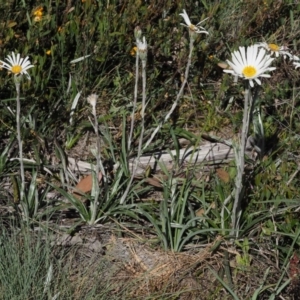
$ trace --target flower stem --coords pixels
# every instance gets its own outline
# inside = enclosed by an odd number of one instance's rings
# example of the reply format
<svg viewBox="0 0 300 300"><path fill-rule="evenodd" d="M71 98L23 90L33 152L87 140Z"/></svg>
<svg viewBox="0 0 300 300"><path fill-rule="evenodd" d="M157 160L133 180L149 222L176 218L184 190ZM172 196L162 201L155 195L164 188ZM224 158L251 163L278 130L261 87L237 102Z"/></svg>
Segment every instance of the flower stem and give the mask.
<svg viewBox="0 0 300 300"><path fill-rule="evenodd" d="M142 154L142 147L144 132L145 115L146 101L146 61L144 60L142 60L142 101L141 120L141 132L139 140L138 153L138 160Z"/></svg>
<svg viewBox="0 0 300 300"><path fill-rule="evenodd" d="M135 82L134 93L133 108L131 116L131 120L130 131L128 139L128 146L127 148L129 152L130 150L133 133L134 126L135 116L137 101L138 86L139 68L139 56L137 52L136 57L136 67Z"/></svg>
<svg viewBox="0 0 300 300"><path fill-rule="evenodd" d="M95 193L94 198L90 205L91 209L91 218L89 222L90 225L94 224L96 220L98 209L99 192L99 170L102 174L102 177L105 185L106 183L107 185L107 180L104 168L102 163L101 156L101 145L99 131L99 127L96 110L95 104L92 108L92 113L94 117L94 128L96 136L96 141L97 141L96 145L97 149L96 154L97 152L96 159L96 160L95 180L93 180L93 185L95 185L94 189Z"/></svg>
<svg viewBox="0 0 300 300"><path fill-rule="evenodd" d="M232 227L230 235L238 237L239 231L239 222L242 212L241 208L241 204L243 197L243 184L245 164L245 154L246 142L248 134L250 121L249 104L251 105L252 101L252 96L250 88L246 86L245 91L245 95L243 117L243 125L240 139L239 144L235 146L235 157L237 169L237 173L235 181L235 198L233 207L232 212Z"/></svg>
<svg viewBox="0 0 300 300"><path fill-rule="evenodd" d="M19 149L20 170L21 178L20 201L24 201L25 189L25 177L23 159L23 151L21 134L20 121L21 108L20 99L20 81L19 79L15 79L16 92L17 92L16 100L17 104L16 113L16 121L17 133L17 137Z"/></svg>
<svg viewBox="0 0 300 300"><path fill-rule="evenodd" d="M123 204L128 194L131 187L131 185L135 176L139 161L143 151L142 147L144 132L144 119L146 104L146 59L141 59L142 65L142 106L141 115L142 119L141 124L141 131L139 139L138 151L137 156L135 159L135 164L134 164L130 180L124 193L120 201L120 204Z"/></svg>
<svg viewBox="0 0 300 300"><path fill-rule="evenodd" d="M150 138L145 145L143 149L144 150L147 148L154 138L157 133L166 122L167 122L171 115L174 111L178 104L179 100L181 97L183 93L185 86L187 83L188 76L189 74L189 70L191 65L192 51L193 53L194 43L194 39L191 35L190 40L190 51L189 53L188 60L185 72L185 76L180 89L174 102L169 112L165 117L163 121L158 125L152 134Z"/></svg>

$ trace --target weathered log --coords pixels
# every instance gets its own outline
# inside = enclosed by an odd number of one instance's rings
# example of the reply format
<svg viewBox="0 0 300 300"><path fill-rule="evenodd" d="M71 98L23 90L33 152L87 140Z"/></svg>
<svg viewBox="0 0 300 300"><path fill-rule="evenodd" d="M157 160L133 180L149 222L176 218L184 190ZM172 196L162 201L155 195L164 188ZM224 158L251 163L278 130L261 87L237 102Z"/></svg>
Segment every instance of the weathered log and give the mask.
<svg viewBox="0 0 300 300"><path fill-rule="evenodd" d="M190 165L209 164L218 164L226 162L234 158L234 153L232 147L222 143L210 143L208 142L204 144L197 147L186 148L179 151L179 157L178 162L182 165L186 167ZM159 171L161 169L160 165L163 164L170 170L174 167L174 159L177 159L176 156L177 155L176 150L172 150L168 151L165 150L161 152L156 152L149 155L145 155L141 156L137 165L136 176L143 175L146 169L150 167L153 172ZM76 161L74 158L68 157L69 165L72 171L88 172L96 166L86 162L80 161ZM129 159L129 169L133 171L137 158ZM116 164L113 169L115 169L119 166Z"/></svg>

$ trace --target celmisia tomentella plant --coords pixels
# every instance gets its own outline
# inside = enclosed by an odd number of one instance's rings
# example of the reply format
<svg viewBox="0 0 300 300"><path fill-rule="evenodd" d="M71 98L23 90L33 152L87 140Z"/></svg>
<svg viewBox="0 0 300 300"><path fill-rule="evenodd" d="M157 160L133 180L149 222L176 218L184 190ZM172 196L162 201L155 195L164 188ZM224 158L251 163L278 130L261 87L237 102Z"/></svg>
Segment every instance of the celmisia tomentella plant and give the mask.
<svg viewBox="0 0 300 300"><path fill-rule="evenodd" d="M94 196L90 203L91 216L89 221L87 222L91 225L95 224L98 220L97 221L98 204L100 191L99 188L99 171L102 174L100 178L102 179L102 177L104 182L106 185L107 180L104 167L103 166L101 156L101 141L99 131L99 126L97 116L96 107L98 99L98 95L96 94L92 94L87 97L87 101L92 107L92 114L94 119L91 123L94 129L97 138L96 141L96 150L95 154L96 158L96 168L95 173L93 179L93 184L92 195Z"/></svg>
<svg viewBox="0 0 300 300"><path fill-rule="evenodd" d="M190 44L190 48L187 65L185 70L184 79L182 83L181 87L173 104L170 110L163 120L157 127L152 134L150 138L145 145L144 148L145 149L148 147L159 130L160 130L164 123L166 123L177 106L180 99L183 93L185 86L187 83L187 81L191 64L192 55L194 47L194 44L195 40L199 34L204 34L208 35L209 33L202 27L199 25L208 19L205 19L197 24L197 25L192 24L188 15L184 9L182 13L178 14L184 18L185 24L183 23L179 23L182 25L188 28L189 30Z"/></svg>
<svg viewBox="0 0 300 300"><path fill-rule="evenodd" d="M148 47L147 42L145 37L140 39L141 35L141 31L138 26L135 30L135 35L137 48L136 69L136 80L134 96L133 109L131 117L131 125L129 137L128 142L128 150L130 150L131 141L133 132L134 124L134 118L136 107L137 96L138 74L139 65L138 63L140 58L142 65L142 99L141 120L141 132L139 138L138 152L137 155L129 183L120 201L121 204L123 204L128 194L136 172L140 158L142 154L142 146L144 134L144 122L146 103L146 73L147 55Z"/></svg>
<svg viewBox="0 0 300 300"><path fill-rule="evenodd" d="M131 117L131 122L130 131L128 139L128 143L127 148L130 152L133 133L135 118L136 109L137 103L138 85L139 71L139 52L137 52L136 59L136 66L135 83L134 92L133 107ZM141 39L142 33L141 29L139 26L135 26L137 27L134 30L134 34L136 41L137 49Z"/></svg>
<svg viewBox="0 0 300 300"><path fill-rule="evenodd" d="M31 63L28 56L24 58L21 58L20 53L16 54L13 52L5 58L5 61L0 60L1 67L6 69L14 75L14 81L16 88L17 95L16 96L17 107L16 110L16 116L17 136L19 148L20 171L21 175L20 201L24 201L25 185L25 177L24 172L23 155L22 142L20 124L20 115L21 111L20 98L20 84L24 74L28 80L32 80L28 72L30 68L35 67ZM26 209L24 211L26 214Z"/></svg>
<svg viewBox="0 0 300 300"><path fill-rule="evenodd" d="M271 75L267 73L276 69L275 67L271 67L271 64L274 58L267 54L265 48L260 48L257 44L247 47L239 47L239 50L232 53L232 61L227 60L228 64L231 68L230 70L224 70L224 72L231 74L237 78L241 78L245 80L245 96L243 118L243 123L241 135L239 142L239 145L234 145L237 173L235 181L235 189L233 192L235 198L232 213L232 227L230 235L238 237L239 231L239 221L242 213L241 206L241 202L243 198L243 192L244 164L246 141L248 137L249 125L251 117L250 113L255 101L255 96L252 98L251 88L254 88L255 84L261 85L261 78L269 78ZM224 207L226 206L231 197L231 195L224 203Z"/></svg>
<svg viewBox="0 0 300 300"><path fill-rule="evenodd" d="M139 139L138 153L135 162L132 173L130 182L120 201L121 204L124 203L128 193L137 168L138 163L143 151L148 147L165 122L166 123L177 106L180 99L182 95L188 79L189 71L191 64L192 54L195 40L198 35L203 33L208 35L208 33L200 24L206 20L206 19L195 25L191 23L190 19L185 10L180 15L184 18L185 24L181 24L189 29L190 43L190 48L188 60L185 72L185 76L180 89L174 102L170 110L163 120L156 128L142 149L142 145L144 132L144 115L146 104L145 102L146 98L146 72L147 50L147 43L145 37L141 38L141 31L138 26L135 30L135 34L137 49L136 70L138 69L138 60L140 59L142 63L142 77L143 81L142 88L142 106L141 117L142 115L141 133ZM138 72L136 71L136 76L135 93L133 105L133 109L131 121L131 127L129 135L128 144L128 150L130 150L134 124L134 114L136 107L137 92Z"/></svg>

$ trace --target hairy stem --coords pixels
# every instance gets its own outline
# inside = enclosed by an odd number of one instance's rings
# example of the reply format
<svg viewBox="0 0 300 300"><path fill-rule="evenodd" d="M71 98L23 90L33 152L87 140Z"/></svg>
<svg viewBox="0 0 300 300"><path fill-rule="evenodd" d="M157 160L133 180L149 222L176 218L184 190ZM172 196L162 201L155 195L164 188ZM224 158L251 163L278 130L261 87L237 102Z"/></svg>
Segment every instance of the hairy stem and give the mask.
<svg viewBox="0 0 300 300"><path fill-rule="evenodd" d="M125 200L128 194L131 187L131 185L135 176L139 161L142 154L142 147L144 132L144 119L146 104L146 60L142 58L142 106L141 115L142 119L141 126L141 133L139 139L138 152L132 172L130 180L124 193L120 201L121 205Z"/></svg>
<svg viewBox="0 0 300 300"><path fill-rule="evenodd" d="M189 76L189 71L191 64L192 54L194 46L194 39L192 36L190 39L190 49L189 53L188 60L185 72L185 76L180 89L174 102L170 110L163 120L156 128L152 134L150 138L145 145L143 149L145 150L147 148L163 125L164 124L167 122L171 115L174 111L177 106L179 101L182 96L186 83L187 85L188 74Z"/></svg>
<svg viewBox="0 0 300 300"><path fill-rule="evenodd" d="M251 91L248 86L245 90L245 95L243 117L243 125L240 139L239 144L234 147L237 170L237 173L235 181L235 197L232 212L232 227L230 235L234 235L238 238L239 230L239 222L242 212L241 207L241 203L243 199L243 183L245 164L245 154L246 142L248 134L249 128L250 119L249 106L252 102L252 96Z"/></svg>
<svg viewBox="0 0 300 300"><path fill-rule="evenodd" d="M96 105L91 109L93 109L92 113L94 117L94 132L95 130L97 144L96 145L97 149L96 154L97 152L96 159L96 165L95 176L93 184L95 191L94 199L92 200L90 205L91 209L91 218L89 222L89 224L94 224L96 220L98 207L99 193L99 170L102 174L102 177L105 185L107 180L104 168L102 163L101 156L101 144L99 132L99 127L96 110Z"/></svg>
<svg viewBox="0 0 300 300"><path fill-rule="evenodd" d="M19 78L15 78L16 91L17 93L16 100L17 104L16 113L16 119L17 133L17 137L19 149L20 168L21 182L20 197L20 201L24 201L25 189L25 177L23 159L23 148L21 135L20 120L21 109L20 98L20 82Z"/></svg>
<svg viewBox="0 0 300 300"><path fill-rule="evenodd" d="M137 101L138 86L139 68L139 56L137 52L136 59L136 66L135 81L134 94L133 107L131 116L131 120L130 131L128 139L128 146L127 148L129 152L130 150L132 139L134 126L135 116Z"/></svg>

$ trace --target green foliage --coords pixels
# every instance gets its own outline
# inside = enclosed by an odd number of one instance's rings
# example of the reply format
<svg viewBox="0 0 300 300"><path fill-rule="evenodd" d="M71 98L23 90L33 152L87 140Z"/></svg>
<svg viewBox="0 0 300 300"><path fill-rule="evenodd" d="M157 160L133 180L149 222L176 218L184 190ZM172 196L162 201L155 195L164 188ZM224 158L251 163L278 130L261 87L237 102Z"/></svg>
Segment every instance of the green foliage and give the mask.
<svg viewBox="0 0 300 300"><path fill-rule="evenodd" d="M206 195L202 185L198 185L196 180L193 180L196 169L183 172L184 178L175 173L169 171L164 164L158 162L161 169L166 178L163 182L163 190L162 194L163 198L158 206L151 204L139 204L137 211L149 221L151 222L160 242L165 250L169 249L177 252L182 251L187 244L196 239L200 243L206 240L206 236L215 236L220 230L213 219L212 221L209 216L210 208L202 202L206 202ZM176 154L169 152L175 164L174 169L180 170L179 155L179 146L173 128L171 132L176 150ZM207 208L202 216L198 216L195 207L202 205ZM203 194L200 200L198 196L202 189ZM187 152L190 150L187 147ZM190 159L195 155L194 153Z"/></svg>
<svg viewBox="0 0 300 300"><path fill-rule="evenodd" d="M187 179L180 182L181 180L169 174L166 168L162 166L165 174L168 178L163 185L163 199L158 207L159 214L152 214L156 212L150 205L139 205L138 211L150 221L153 226L158 237L162 245L165 250L182 251L185 245L192 240L194 236L202 234L202 230L197 229L200 223L201 225L201 218L195 216L190 200L192 196L192 186L191 188L192 181Z"/></svg>
<svg viewBox="0 0 300 300"><path fill-rule="evenodd" d="M250 267L251 263L251 257L249 253L250 249L249 241L246 237L241 244L237 239L235 242L242 250L242 255L238 254L237 253L236 260L238 268L245 269L245 270Z"/></svg>
<svg viewBox="0 0 300 300"><path fill-rule="evenodd" d="M111 267L107 261L97 259L92 267L90 262L81 270L77 269L77 262L71 259L78 253L78 246L71 247L66 251L59 246L55 244L52 233L40 227L39 233L34 232L26 226L21 229L12 231L8 230L3 227L0 234L0 255L6 258L0 261L0 300L16 299L14 300L28 299L107 299L107 297L114 299L120 299L120 294L112 294L119 284L109 282L115 271ZM129 288L127 284L120 293L124 292L124 289ZM78 272L77 276L73 275Z"/></svg>
<svg viewBox="0 0 300 300"><path fill-rule="evenodd" d="M0 288L1 294L0 299L21 299L42 298L46 297L47 293L54 296L58 293L68 295L65 293L66 281L64 276L59 277L53 276L49 277L49 287L45 290L45 284L50 265L52 265L54 260L51 254L51 248L49 244L43 240L42 236L34 236L28 228L24 228L19 232L10 233L5 229L1 229L0 240L0 255L6 259L0 261ZM59 271L63 275L63 271L59 269L59 265L54 265L53 273Z"/></svg>
<svg viewBox="0 0 300 300"><path fill-rule="evenodd" d="M74 190L78 194L77 196L68 192L64 189L53 185L53 187L63 195L72 205L79 214L82 220L83 221L93 225L99 222L104 223L117 216L127 216L133 219L137 219L137 216L132 209L134 208L134 204L130 204L134 197L138 197L139 194L143 194L147 192L148 188L140 187L140 184L133 184L130 189L125 203L120 205L120 200L129 183L130 175L128 168L128 157L125 139L126 135L124 131L122 147L120 155L120 164L113 177L110 177L108 172L103 176L107 176L106 183L102 177L101 182L102 182L99 188L99 197L98 201L92 191L91 195ZM117 151L110 132L105 130L103 133L107 144L109 145L108 150L106 154L113 160L114 156ZM61 177L63 183L67 177L66 183L70 181L72 175L68 172L67 168L63 168ZM64 160L64 154L59 146L57 153L63 162ZM97 184L98 179L93 171L93 187ZM85 204L82 199L89 202L89 205ZM98 205L93 205L97 201ZM125 126L123 126L123 130L125 130Z"/></svg>

